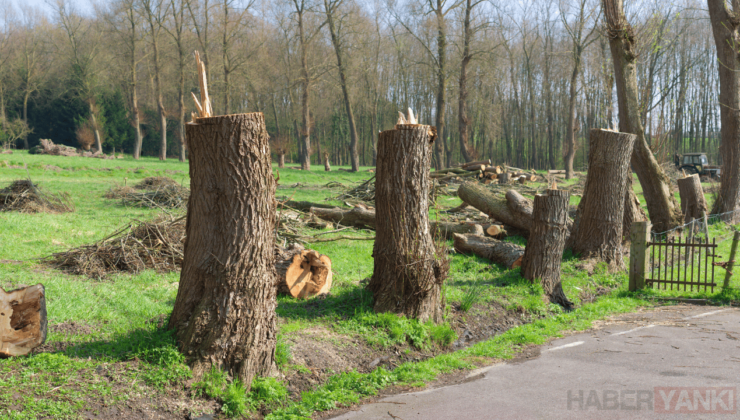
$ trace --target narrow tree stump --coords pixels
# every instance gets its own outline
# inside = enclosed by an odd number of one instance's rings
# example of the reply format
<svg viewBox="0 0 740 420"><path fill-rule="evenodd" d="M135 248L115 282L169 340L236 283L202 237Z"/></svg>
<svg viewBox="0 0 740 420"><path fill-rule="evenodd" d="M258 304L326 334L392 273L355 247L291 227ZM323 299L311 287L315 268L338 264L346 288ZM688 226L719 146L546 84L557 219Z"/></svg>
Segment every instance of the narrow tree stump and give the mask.
<svg viewBox="0 0 740 420"><path fill-rule="evenodd" d="M168 326L177 330L177 340L196 379L214 367L223 369L240 378L248 390L255 375L267 375L272 368L276 343L276 284L274 227L276 222L275 193L276 183L272 173L268 138L263 113L254 113L198 118L185 126L190 155L191 192L188 204L184 258L177 297Z"/></svg>
<svg viewBox="0 0 740 420"><path fill-rule="evenodd" d="M560 190L547 190L545 194L534 196L533 222L522 263L522 276L531 281L539 281L551 302L557 303L566 308L572 308L572 303L567 298L562 288L560 273L562 256L568 234L568 206L570 195L568 191Z"/></svg>
<svg viewBox="0 0 740 420"><path fill-rule="evenodd" d="M509 269L515 268L521 266L525 250L522 246L482 236L467 234L453 234L453 241L455 250L461 253L469 254L473 254L496 263L500 264Z"/></svg>
<svg viewBox="0 0 740 420"><path fill-rule="evenodd" d="M428 217L429 209L430 166L436 131L431 126L412 124L398 124L394 130L383 131L379 135L377 150L376 209L376 238L373 251L374 271L368 286L374 297L374 311L379 312L394 312L425 321L441 322L444 314L444 298L441 292L441 286L447 275L449 264L445 256L438 255L430 230Z"/></svg>
<svg viewBox="0 0 740 420"><path fill-rule="evenodd" d="M288 294L295 298L303 299L328 293L332 285L331 259L313 250L308 250L299 244L292 244L289 248L285 249L276 248L276 265L278 292Z"/></svg>
<svg viewBox="0 0 740 420"><path fill-rule="evenodd" d="M329 159L329 154L326 152L324 152L324 161L325 171L331 171L331 169Z"/></svg>
<svg viewBox="0 0 740 420"><path fill-rule="evenodd" d="M707 205L700 179L699 174L693 174L677 180L679 191L682 211L684 215L684 224L695 219L701 218L707 210Z"/></svg>
<svg viewBox="0 0 740 420"><path fill-rule="evenodd" d="M499 173L498 176L498 183L501 184L508 184L509 182L509 174L504 172L505 173Z"/></svg>
<svg viewBox="0 0 740 420"><path fill-rule="evenodd" d="M32 286L7 292L0 287L0 357L22 356L28 354L35 348L45 343L47 332L47 317L45 297L45 289L42 284Z"/></svg>
<svg viewBox="0 0 740 420"><path fill-rule="evenodd" d="M583 258L598 258L608 263L612 269L619 269L623 267L621 244L623 231L622 227L628 174L632 149L637 135L592 128L589 138L589 165L582 199L579 204L576 216L575 229L571 233L573 251Z"/></svg>

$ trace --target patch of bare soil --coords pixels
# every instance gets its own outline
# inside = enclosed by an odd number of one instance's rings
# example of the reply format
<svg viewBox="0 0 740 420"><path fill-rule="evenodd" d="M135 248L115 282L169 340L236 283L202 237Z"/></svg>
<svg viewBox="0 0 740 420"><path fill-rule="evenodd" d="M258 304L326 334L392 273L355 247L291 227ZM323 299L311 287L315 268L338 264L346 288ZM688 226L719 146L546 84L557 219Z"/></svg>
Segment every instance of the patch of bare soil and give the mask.
<svg viewBox="0 0 740 420"><path fill-rule="evenodd" d="M62 323L49 326L48 329L50 332L54 332L63 334L68 335L85 335L89 334L93 332L93 328L90 326L84 323L72 321Z"/></svg>
<svg viewBox="0 0 740 420"><path fill-rule="evenodd" d="M484 307L475 307L466 313L460 311L459 307L452 308L450 324L459 336L458 340L452 344L451 350L467 347L478 342L483 341L500 334L510 329L526 323L527 321L523 313L509 311L497 302L490 302Z"/></svg>

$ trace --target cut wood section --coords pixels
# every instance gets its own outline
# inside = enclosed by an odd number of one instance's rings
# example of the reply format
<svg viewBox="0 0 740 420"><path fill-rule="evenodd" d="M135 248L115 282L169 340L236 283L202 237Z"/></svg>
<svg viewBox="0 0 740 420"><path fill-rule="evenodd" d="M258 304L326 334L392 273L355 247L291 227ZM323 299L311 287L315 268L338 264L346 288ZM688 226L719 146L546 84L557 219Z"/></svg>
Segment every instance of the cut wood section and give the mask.
<svg viewBox="0 0 740 420"><path fill-rule="evenodd" d="M38 284L32 286L7 292L0 287L0 356L6 357L27 355L35 348L45 343L47 332L47 317L44 285Z"/></svg>
<svg viewBox="0 0 740 420"><path fill-rule="evenodd" d="M278 292L288 294L295 298L302 299L329 293L332 283L331 259L327 256L320 254L314 250L308 250L299 244L292 244L289 248L285 249L276 248L276 265Z"/></svg>
<svg viewBox="0 0 740 420"><path fill-rule="evenodd" d="M571 233L573 251L583 258L596 258L608 263L612 269L621 269L623 265L622 252L622 234L626 188L632 148L637 136L633 134L597 129L591 129L589 137L589 162L583 197L579 204L574 229Z"/></svg>
<svg viewBox="0 0 740 420"><path fill-rule="evenodd" d="M681 204L682 211L684 215L684 224L695 219L701 218L707 210L707 205L700 179L698 174L693 174L677 180Z"/></svg>
<svg viewBox="0 0 740 420"><path fill-rule="evenodd" d="M500 167L502 166L487 166L485 170L486 173L491 173L497 175L502 173L503 171L504 170Z"/></svg>
<svg viewBox="0 0 740 420"><path fill-rule="evenodd" d="M563 174L563 175L567 172L564 170L548 170L548 174L552 175L557 174Z"/></svg>
<svg viewBox="0 0 740 420"><path fill-rule="evenodd" d="M465 202L481 211L490 217L504 224L528 231L531 225L531 210L532 206L530 201L514 191L507 192L505 200L497 197L487 189L479 184L469 182L461 185L458 190L458 197Z"/></svg>
<svg viewBox="0 0 740 420"><path fill-rule="evenodd" d="M486 166L491 165L491 161L492 160L488 159L487 160L464 163L462 166L462 168L466 169L470 167L480 165L484 165Z"/></svg>
<svg viewBox="0 0 740 420"><path fill-rule="evenodd" d="M375 229L376 225L375 210L368 209L363 207L358 206L349 210L345 210L338 208L330 208L310 207L309 211L321 219L329 221L339 225L363 228Z"/></svg>
<svg viewBox="0 0 740 420"><path fill-rule="evenodd" d="M504 225L496 224L488 224L482 226L484 231L486 235L493 237L497 237L504 236L506 235L506 231L503 226Z"/></svg>
<svg viewBox="0 0 740 420"><path fill-rule="evenodd" d="M312 207L318 208L329 209L337 209L336 205L331 205L319 203L315 203L306 201L296 201L288 200L286 201L278 201L278 208L286 207L298 210L305 212L309 212Z"/></svg>
<svg viewBox="0 0 740 420"><path fill-rule="evenodd" d="M478 235L484 235L484 228L479 224L471 223L469 222L457 223L438 221L430 221L430 227L433 237L442 237L446 239L452 239L453 233L468 233Z"/></svg>
<svg viewBox="0 0 740 420"><path fill-rule="evenodd" d="M488 165L484 164L476 164L474 165L466 166L463 168L467 171L482 171L486 169Z"/></svg>
<svg viewBox="0 0 740 420"><path fill-rule="evenodd" d="M551 189L544 194L534 196L533 222L522 263L522 276L533 282L538 281L552 302L568 308L573 306L566 296L562 288L560 272L563 252L568 234L568 206L570 195L568 191Z"/></svg>
<svg viewBox="0 0 740 420"><path fill-rule="evenodd" d="M478 255L480 257L502 265L509 269L521 266L522 260L525 252L524 248L518 245L482 236L469 234L460 234L454 233L453 240L455 250L461 253Z"/></svg>

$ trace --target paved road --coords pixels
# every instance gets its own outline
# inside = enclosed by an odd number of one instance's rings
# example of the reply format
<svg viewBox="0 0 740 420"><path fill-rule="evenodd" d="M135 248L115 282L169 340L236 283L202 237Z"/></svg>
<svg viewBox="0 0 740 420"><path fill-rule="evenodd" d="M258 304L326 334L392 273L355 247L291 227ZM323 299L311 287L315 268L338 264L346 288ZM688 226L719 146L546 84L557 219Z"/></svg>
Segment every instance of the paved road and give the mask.
<svg viewBox="0 0 740 420"><path fill-rule="evenodd" d="M594 330L557 340L533 350L532 359L498 364L470 373L468 382L424 391L393 396L357 408L336 418L341 419L425 420L438 419L653 419L657 418L716 419L739 418L737 387L740 380L740 309L729 308L678 306L624 315L602 323Z"/></svg>

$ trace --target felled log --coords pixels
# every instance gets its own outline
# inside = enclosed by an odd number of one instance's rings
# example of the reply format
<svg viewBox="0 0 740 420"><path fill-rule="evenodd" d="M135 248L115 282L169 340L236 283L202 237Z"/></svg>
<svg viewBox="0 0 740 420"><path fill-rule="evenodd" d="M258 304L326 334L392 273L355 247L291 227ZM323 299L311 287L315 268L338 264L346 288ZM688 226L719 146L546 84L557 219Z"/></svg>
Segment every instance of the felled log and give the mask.
<svg viewBox="0 0 740 420"><path fill-rule="evenodd" d="M465 166L464 169L468 171L482 171L486 169L487 167L487 165L483 164L474 164L476 165Z"/></svg>
<svg viewBox="0 0 740 420"><path fill-rule="evenodd" d="M497 224L486 224L482 226L484 231L486 235L494 237L500 236L506 234L506 230L504 229L503 225Z"/></svg>
<svg viewBox="0 0 740 420"><path fill-rule="evenodd" d="M564 174L567 172L564 170L548 170L548 174L550 175L559 174Z"/></svg>
<svg viewBox="0 0 740 420"><path fill-rule="evenodd" d="M506 195L506 199L500 199L484 187L479 184L473 183L465 183L460 186L458 190L458 197L465 202L486 214L490 217L504 224L513 226L528 231L531 225L531 214L532 208L531 201L522 196L515 191L509 191Z"/></svg>
<svg viewBox="0 0 740 420"><path fill-rule="evenodd" d="M47 317L44 285L39 284L7 292L0 287L0 356L6 357L26 355L45 342L47 331Z"/></svg>
<svg viewBox="0 0 740 420"><path fill-rule="evenodd" d="M698 174L693 174L677 180L679 191L682 211L684 215L684 223L700 218L707 209L707 205L700 179Z"/></svg>
<svg viewBox="0 0 740 420"><path fill-rule="evenodd" d="M358 206L352 209L348 210L337 208L310 207L309 211L322 219L345 226L351 226L355 227L375 229L376 225L375 218L375 211Z"/></svg>
<svg viewBox="0 0 740 420"><path fill-rule="evenodd" d="M499 166L487 166L485 170L486 173L490 173L498 175L499 174L503 172L503 169Z"/></svg>
<svg viewBox="0 0 740 420"><path fill-rule="evenodd" d="M466 178L469 177L474 177L478 176L481 172L473 172L463 171L463 173L459 173L453 172L446 173L438 171L439 172L432 172L430 175L431 178L437 180L448 179L456 177Z"/></svg>
<svg viewBox="0 0 740 420"><path fill-rule="evenodd" d="M521 266L523 255L524 257L524 248L518 245L482 236L467 234L458 234L453 234L454 247L456 251L467 254L471 253L496 263L501 264L509 269Z"/></svg>
<svg viewBox="0 0 740 420"><path fill-rule="evenodd" d="M280 202L278 198L278 207L287 207L306 212L310 211L311 208L335 209L338 207L334 205L323 204L304 201L295 201L289 200Z"/></svg>
<svg viewBox="0 0 740 420"><path fill-rule="evenodd" d="M478 235L484 235L484 228L479 224L472 223L468 222L458 223L439 221L429 221L431 233L435 237L443 237L446 239L452 239L453 233L466 233Z"/></svg>
<svg viewBox="0 0 740 420"><path fill-rule="evenodd" d="M478 165L484 165L486 166L491 165L491 161L492 160L488 159L486 160L470 162L469 162L462 164L462 168L464 169L468 169L470 167Z"/></svg>
<svg viewBox="0 0 740 420"><path fill-rule="evenodd" d="M288 249L276 248L276 258L277 286L280 293L288 294L295 298L303 299L328 293L332 284L331 259L327 256L320 254L316 251L306 249L299 244L292 244Z"/></svg>
<svg viewBox="0 0 740 420"><path fill-rule="evenodd" d="M532 228L522 262L522 276L531 281L540 283L551 302L559 304L567 308L573 307L562 289L560 272L562 256L568 234L568 206L570 195L568 191L551 189L542 194L536 195L534 201L533 219Z"/></svg>
<svg viewBox="0 0 740 420"><path fill-rule="evenodd" d="M464 169L460 168L446 168L438 170L437 170L431 173L433 177L436 173L439 177L439 174L445 174L449 173L460 174L465 174L469 172Z"/></svg>

